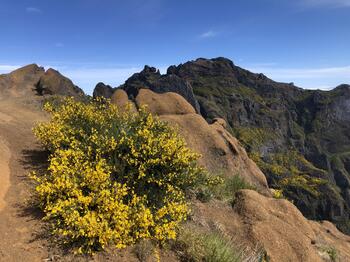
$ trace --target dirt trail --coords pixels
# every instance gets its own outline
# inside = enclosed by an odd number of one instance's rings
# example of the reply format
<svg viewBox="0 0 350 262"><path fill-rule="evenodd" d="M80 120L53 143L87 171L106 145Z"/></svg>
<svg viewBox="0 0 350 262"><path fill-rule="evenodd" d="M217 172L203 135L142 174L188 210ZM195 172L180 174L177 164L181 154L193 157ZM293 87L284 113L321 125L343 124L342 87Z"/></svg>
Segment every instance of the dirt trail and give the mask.
<svg viewBox="0 0 350 262"><path fill-rule="evenodd" d="M29 173L29 158L35 158L35 149L39 149L31 130L34 122L39 121L44 119L44 115L38 108L38 103L21 101L14 99L0 99L0 222L0 235L2 239L0 242L0 261L42 261L49 256L48 251L43 246L45 241L36 238L40 230L40 219L35 219L35 211L27 209L26 204L30 196L27 173Z"/></svg>
<svg viewBox="0 0 350 262"><path fill-rule="evenodd" d="M1 169L0 178L0 212L6 205L5 199L4 199L10 185L10 171L9 167L10 157L11 156L10 151L3 138L0 135L0 171Z"/></svg>

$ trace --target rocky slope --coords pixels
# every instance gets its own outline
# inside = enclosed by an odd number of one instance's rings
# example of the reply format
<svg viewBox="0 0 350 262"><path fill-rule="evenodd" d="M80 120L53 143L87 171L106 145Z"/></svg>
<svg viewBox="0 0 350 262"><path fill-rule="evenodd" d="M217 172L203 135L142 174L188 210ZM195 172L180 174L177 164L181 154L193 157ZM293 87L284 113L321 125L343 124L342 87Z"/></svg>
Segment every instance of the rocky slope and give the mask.
<svg viewBox="0 0 350 262"><path fill-rule="evenodd" d="M234 65L232 61L224 58L208 59L200 59L169 67L166 75L161 75L156 69L147 67L141 72L130 77L121 88L125 90L132 100L140 88L148 88L156 92L172 91L181 94L209 123L213 123L216 118L222 118L227 121L230 132L236 136L245 147L252 159L256 162L266 175L270 186L277 189L281 189L286 197L294 202L306 217L317 220L326 219L334 222L344 232L350 233L350 117L350 86L346 85L339 86L331 91L314 91L301 89L292 84L278 83L261 74L255 74ZM173 78L177 84L170 88ZM184 88L190 91L183 92Z"/></svg>
<svg viewBox="0 0 350 262"><path fill-rule="evenodd" d="M336 260L343 261L350 259L350 237L339 232L334 225L326 221L320 222L308 221L293 204L286 200L274 199L270 196L265 177L254 162L250 160L245 151L240 145L237 140L226 131L224 119L215 119L213 124L209 124L199 115L195 111L184 98L174 93L166 93L158 94L148 89L140 89L134 101L128 100L126 92L122 90L116 90L113 101L122 111L128 101L136 107L147 106L151 112L170 124L178 126L181 134L192 149L203 155L199 162L210 171L214 172L221 168L227 176L238 174L251 183L255 185L260 193L249 190L238 191L233 207L219 201L213 201L209 203L194 202L194 213L190 223L212 230L218 230L236 243L241 243L249 250L253 250L259 247L263 249L271 262L294 261L312 262L317 261L331 261L331 252L335 252Z"/></svg>

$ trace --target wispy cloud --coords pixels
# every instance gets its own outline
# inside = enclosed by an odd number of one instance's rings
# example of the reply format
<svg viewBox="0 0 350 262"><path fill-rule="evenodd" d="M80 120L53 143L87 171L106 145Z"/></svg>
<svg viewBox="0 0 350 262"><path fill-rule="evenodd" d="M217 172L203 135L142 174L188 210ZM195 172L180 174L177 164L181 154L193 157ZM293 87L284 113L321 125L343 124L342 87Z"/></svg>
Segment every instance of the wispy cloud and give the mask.
<svg viewBox="0 0 350 262"><path fill-rule="evenodd" d="M329 89L334 87L342 83L350 83L350 66L334 67L312 68L279 68L275 66L260 66L256 67L253 65L246 65L245 67L249 69L250 71L258 73L263 73L274 80L284 82L293 82L300 86L305 88L318 89Z"/></svg>
<svg viewBox="0 0 350 262"><path fill-rule="evenodd" d="M257 72L262 71L266 71L275 75L279 78L318 78L341 77L349 77L350 79L350 66L345 66L343 67L338 67L316 68L286 68L264 67L252 68L250 69Z"/></svg>
<svg viewBox="0 0 350 262"><path fill-rule="evenodd" d="M303 5L310 7L330 7L334 8L345 7L350 7L350 0L301 0Z"/></svg>
<svg viewBox="0 0 350 262"><path fill-rule="evenodd" d="M212 38L217 36L218 34L218 32L212 30L208 30L210 31L207 31L199 35L201 36L198 37L203 38Z"/></svg>
<svg viewBox="0 0 350 262"><path fill-rule="evenodd" d="M20 67L21 66L15 65L6 65L0 64L0 73L7 73L12 71Z"/></svg>
<svg viewBox="0 0 350 262"><path fill-rule="evenodd" d="M27 7L26 10L27 13L42 13L42 10L36 7Z"/></svg>

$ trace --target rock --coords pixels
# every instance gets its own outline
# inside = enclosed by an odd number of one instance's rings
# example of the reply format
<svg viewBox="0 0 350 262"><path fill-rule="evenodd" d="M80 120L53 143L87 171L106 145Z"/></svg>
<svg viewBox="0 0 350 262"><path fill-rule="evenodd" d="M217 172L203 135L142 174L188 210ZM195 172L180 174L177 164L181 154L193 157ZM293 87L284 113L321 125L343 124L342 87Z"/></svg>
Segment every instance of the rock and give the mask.
<svg viewBox="0 0 350 262"><path fill-rule="evenodd" d="M37 81L38 78L44 74L44 68L39 66L35 64L31 64L26 66L25 66L14 71L9 74L10 77L13 82L18 83L30 82L31 83Z"/></svg>
<svg viewBox="0 0 350 262"><path fill-rule="evenodd" d="M260 243L266 251L272 262L287 261L298 261L309 262L322 261L320 254L323 248L329 248L334 247L337 251L339 256L345 259L339 261L345 261L350 259L350 237L339 232L331 223L327 222L319 223L305 219L301 212L290 202L285 200L267 198L251 190L243 190L237 193L234 207L234 211L245 221L245 228L246 232L250 237L252 242Z"/></svg>
<svg viewBox="0 0 350 262"><path fill-rule="evenodd" d="M214 118L213 121L213 123L220 125L224 128L227 128L227 122L222 118Z"/></svg>
<svg viewBox="0 0 350 262"><path fill-rule="evenodd" d="M117 105L118 109L122 111L124 111L128 105L130 108L133 112L137 112L137 109L135 105L132 101L130 101L127 94L124 90L120 89L117 89L113 94L111 98L111 103Z"/></svg>
<svg viewBox="0 0 350 262"><path fill-rule="evenodd" d="M141 89L138 94L135 100L138 108L146 105L148 110L152 113L158 115L164 115L173 114L177 115L190 114L194 114L196 113L194 109L183 97L178 94L170 92L159 94L155 93L148 89Z"/></svg>
<svg viewBox="0 0 350 262"><path fill-rule="evenodd" d="M84 93L79 87L75 86L71 80L67 78L62 75L57 71L53 69L48 69L45 73L40 79L36 87L36 89L39 95L53 95L72 96L77 98L79 97L83 97Z"/></svg>
<svg viewBox="0 0 350 262"><path fill-rule="evenodd" d="M44 68L39 66L35 64L32 64L25 66L14 71L8 74L0 75L0 95L9 96L21 97L28 96L33 96L34 94L33 90L38 82L40 78L45 72Z"/></svg>
<svg viewBox="0 0 350 262"><path fill-rule="evenodd" d="M195 108L196 112L199 112L199 105L197 101L194 97L192 88L190 84L179 77L175 75L161 75L159 71L153 67L145 66L144 70L131 76L120 88L124 89L128 94L129 98L134 99L137 95L140 89L147 88L157 93L174 92L179 94L182 96Z"/></svg>
<svg viewBox="0 0 350 262"><path fill-rule="evenodd" d="M97 84L93 92L93 97L96 98L98 97L111 98L113 94L114 90L111 86L105 84L101 82Z"/></svg>

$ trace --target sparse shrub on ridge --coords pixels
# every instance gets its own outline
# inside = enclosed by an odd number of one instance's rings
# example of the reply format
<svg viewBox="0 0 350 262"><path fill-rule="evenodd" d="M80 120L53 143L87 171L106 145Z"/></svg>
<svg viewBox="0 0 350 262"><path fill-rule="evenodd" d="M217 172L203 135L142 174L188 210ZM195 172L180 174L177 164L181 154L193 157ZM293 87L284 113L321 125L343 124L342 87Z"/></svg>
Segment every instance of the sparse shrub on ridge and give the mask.
<svg viewBox="0 0 350 262"><path fill-rule="evenodd" d="M256 190L257 188L247 182L241 177L237 174L232 176L226 176L222 175L216 176L209 176L208 180L212 183L203 182L200 187L197 191L197 198L203 202L207 202L214 198L220 200L224 201L233 202L237 191L244 189Z"/></svg>
<svg viewBox="0 0 350 262"><path fill-rule="evenodd" d="M182 261L199 262L263 262L268 261L264 251L257 248L253 250L245 248L236 243L220 232L215 230L207 231L202 228L189 224L188 224L181 227L178 239L172 243L171 249L175 251Z"/></svg>
<svg viewBox="0 0 350 262"><path fill-rule="evenodd" d="M137 113L127 110L123 113L107 101L78 102L70 98L54 107L48 103L44 107L51 115L51 120L34 128L35 135L51 153L47 173L32 175L36 182L36 197L45 214L45 219L49 221L55 234L66 243L77 248L79 252L91 253L111 244L119 249L143 239L150 239L160 242L175 238L179 223L186 219L189 209L186 199L186 190L191 190L199 183L203 182L201 177L202 169L197 166L196 161L199 156L188 149L184 140L170 127L142 109Z"/></svg>

